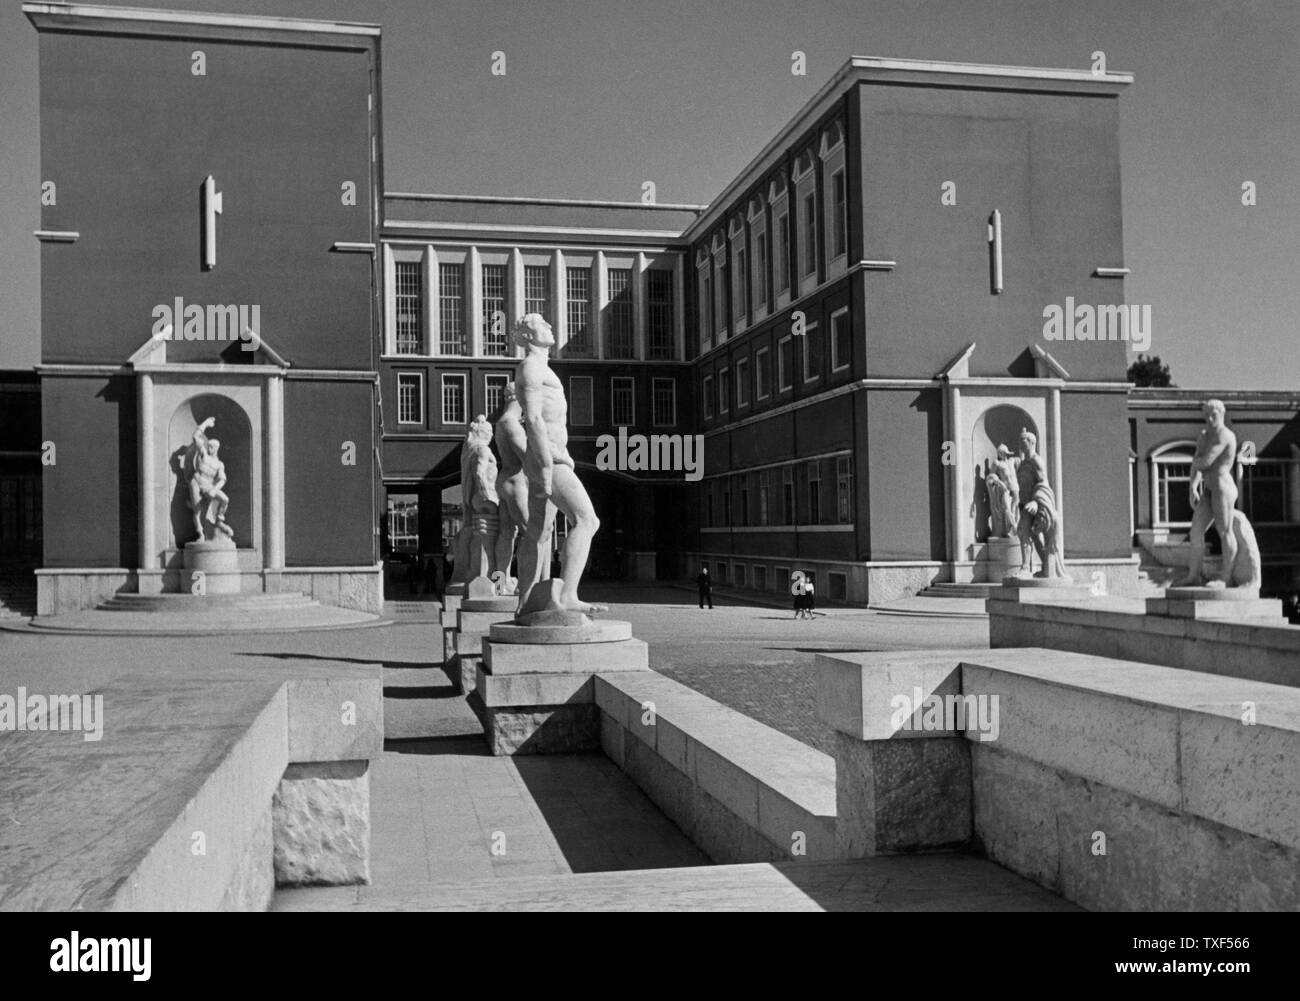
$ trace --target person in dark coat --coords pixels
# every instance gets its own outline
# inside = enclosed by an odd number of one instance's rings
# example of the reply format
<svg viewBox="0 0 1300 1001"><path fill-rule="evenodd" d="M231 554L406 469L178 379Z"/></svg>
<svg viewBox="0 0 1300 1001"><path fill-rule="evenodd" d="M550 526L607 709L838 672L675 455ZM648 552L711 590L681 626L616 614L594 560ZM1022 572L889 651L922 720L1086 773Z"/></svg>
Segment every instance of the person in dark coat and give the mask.
<svg viewBox="0 0 1300 1001"><path fill-rule="evenodd" d="M707 566L704 566L696 579L699 599L699 607L703 609L707 600L709 609L713 609L712 594L712 581Z"/></svg>

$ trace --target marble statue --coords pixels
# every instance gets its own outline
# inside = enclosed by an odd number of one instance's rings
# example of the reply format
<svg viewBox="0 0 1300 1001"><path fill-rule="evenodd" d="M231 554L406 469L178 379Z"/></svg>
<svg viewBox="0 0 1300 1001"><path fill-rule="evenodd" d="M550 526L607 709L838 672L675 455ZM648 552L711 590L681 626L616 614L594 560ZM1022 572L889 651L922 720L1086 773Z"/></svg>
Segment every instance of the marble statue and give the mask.
<svg viewBox="0 0 1300 1001"><path fill-rule="evenodd" d="M1032 575L1032 552L1037 551L1043 567L1035 577L1070 579L1064 565L1059 536L1060 518L1055 497L1047 476L1046 465L1037 453L1037 439L1033 432L1023 428L1019 440L1019 454L1015 464L1020 509L1017 532L1021 544L1022 560L1019 576Z"/></svg>
<svg viewBox="0 0 1300 1001"><path fill-rule="evenodd" d="M215 417L209 417L196 428L184 458L183 469L188 485L188 505L193 513L194 526L199 542L209 538L203 527L204 518L213 528L212 538L216 538L218 534L229 540L233 539L233 531L226 522L225 517L230 501L223 489L227 481L224 464L218 457L220 443L217 439L207 437L206 431L215 425Z"/></svg>
<svg viewBox="0 0 1300 1001"><path fill-rule="evenodd" d="M523 468L529 488L526 545L539 551L549 534L552 506L567 517L569 526L562 561L561 579L548 584L544 579L526 590L522 586L519 617L533 611L562 611L584 613L607 610L602 606L585 603L578 597L578 587L599 522L589 496L575 471L574 463L567 450L567 404L560 379L549 366L549 352L555 341L551 327L541 315L534 313L525 315L514 327L513 338L526 352L518 367L515 381L526 439Z"/></svg>
<svg viewBox="0 0 1300 1001"><path fill-rule="evenodd" d="M1019 488L1015 464L1010 450L1002 443L997 450L997 457L985 478L989 498L990 516L990 538L1010 538L1016 529L1019 500Z"/></svg>
<svg viewBox="0 0 1300 1001"><path fill-rule="evenodd" d="M490 447L493 437L492 425L480 413L469 426L462 452L461 476L463 521L455 542L455 566L452 583L467 583L474 578L491 575L499 524L498 497L496 490L498 467Z"/></svg>
<svg viewBox="0 0 1300 1001"><path fill-rule="evenodd" d="M527 435L523 425L521 408L514 383L510 381L505 388L504 405L494 425L494 439L500 459L495 489L500 500L500 520L494 564L502 576L499 593L503 595L526 593L541 577L541 572L547 565L554 514L553 504L547 515L544 531L536 543L529 541L526 534L529 508L529 484L524 472L524 462L527 446ZM517 540L522 532L524 539L518 554L518 579L510 578L509 571Z"/></svg>
<svg viewBox="0 0 1300 1001"><path fill-rule="evenodd" d="M1238 452L1236 435L1224 424L1225 408L1221 400L1209 399L1202 404L1206 425L1199 434L1193 459L1190 486L1190 501L1194 512L1189 535L1191 558L1187 575L1173 586L1179 587L1205 585L1214 588L1242 587L1258 589L1261 582L1261 561L1253 528L1245 514L1235 508L1239 494L1238 481L1244 456ZM1203 568L1206 532L1213 522L1221 542L1222 561L1218 575L1207 581Z"/></svg>

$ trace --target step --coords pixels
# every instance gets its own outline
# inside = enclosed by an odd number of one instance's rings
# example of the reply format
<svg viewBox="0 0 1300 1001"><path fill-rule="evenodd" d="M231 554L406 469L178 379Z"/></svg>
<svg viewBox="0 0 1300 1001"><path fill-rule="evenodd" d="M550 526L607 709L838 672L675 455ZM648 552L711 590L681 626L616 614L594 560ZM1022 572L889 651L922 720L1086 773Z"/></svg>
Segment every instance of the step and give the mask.
<svg viewBox="0 0 1300 1001"><path fill-rule="evenodd" d="M1076 906L988 860L961 854L930 854L841 861L762 863L525 876L461 883L410 883L399 886L284 890L277 892L271 910L453 911L1078 911Z"/></svg>
<svg viewBox="0 0 1300 1001"><path fill-rule="evenodd" d="M964 583L940 582L931 585L918 594L923 597L960 598L987 598L992 592L1001 588L1001 583L970 582Z"/></svg>
<svg viewBox="0 0 1300 1001"><path fill-rule="evenodd" d="M244 594L219 594L201 595L164 593L147 595L124 593L117 594L100 604L99 609L105 611L141 612L151 611L174 612L251 612L274 611L290 608L305 608L320 604L299 592L282 592L277 594L258 593Z"/></svg>

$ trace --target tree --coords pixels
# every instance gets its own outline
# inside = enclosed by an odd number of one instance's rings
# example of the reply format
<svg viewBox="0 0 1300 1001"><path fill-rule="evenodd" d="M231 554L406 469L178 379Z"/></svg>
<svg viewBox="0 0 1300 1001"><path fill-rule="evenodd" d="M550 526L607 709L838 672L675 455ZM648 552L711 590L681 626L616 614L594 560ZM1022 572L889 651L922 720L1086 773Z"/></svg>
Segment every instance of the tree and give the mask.
<svg viewBox="0 0 1300 1001"><path fill-rule="evenodd" d="M1127 371L1127 380L1139 387L1175 388L1171 378L1169 366L1161 363L1159 356L1154 356L1139 355L1137 359L1130 365Z"/></svg>

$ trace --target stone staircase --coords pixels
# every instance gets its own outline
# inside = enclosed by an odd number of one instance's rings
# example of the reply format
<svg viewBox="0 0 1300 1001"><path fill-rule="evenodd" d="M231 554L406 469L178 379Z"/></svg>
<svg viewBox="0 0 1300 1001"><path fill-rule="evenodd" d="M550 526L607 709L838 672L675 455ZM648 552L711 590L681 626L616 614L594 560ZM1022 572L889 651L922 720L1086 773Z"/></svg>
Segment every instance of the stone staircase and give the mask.
<svg viewBox="0 0 1300 1001"><path fill-rule="evenodd" d="M1001 583L981 582L955 583L951 582L937 582L918 593L921 597L944 598L967 598L986 599L994 591L1001 587Z"/></svg>

